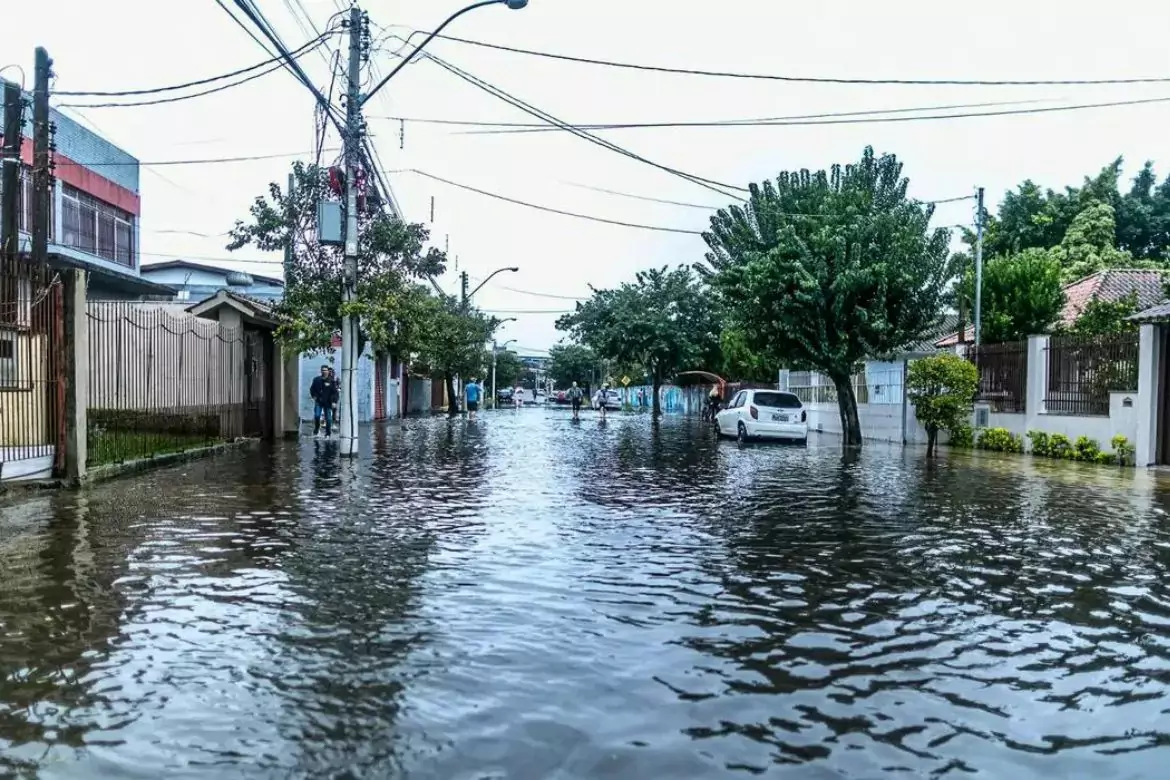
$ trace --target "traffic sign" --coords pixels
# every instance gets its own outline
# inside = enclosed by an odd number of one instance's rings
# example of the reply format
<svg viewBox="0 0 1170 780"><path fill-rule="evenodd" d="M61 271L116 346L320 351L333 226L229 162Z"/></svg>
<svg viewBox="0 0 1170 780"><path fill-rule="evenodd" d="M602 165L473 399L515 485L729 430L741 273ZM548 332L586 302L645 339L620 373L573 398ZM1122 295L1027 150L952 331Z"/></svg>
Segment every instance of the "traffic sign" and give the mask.
<svg viewBox="0 0 1170 780"><path fill-rule="evenodd" d="M631 380L628 376L623 376L620 380L624 387L629 385Z"/></svg>

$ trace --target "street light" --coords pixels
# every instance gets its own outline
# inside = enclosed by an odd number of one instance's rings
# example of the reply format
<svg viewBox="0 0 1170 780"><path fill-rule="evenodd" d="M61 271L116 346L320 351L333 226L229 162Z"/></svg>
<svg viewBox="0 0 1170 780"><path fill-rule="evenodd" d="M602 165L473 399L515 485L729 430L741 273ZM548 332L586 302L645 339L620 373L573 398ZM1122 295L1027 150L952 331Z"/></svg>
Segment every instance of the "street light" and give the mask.
<svg viewBox="0 0 1170 780"><path fill-rule="evenodd" d="M470 293L466 292L467 286L467 272L462 272L462 288L464 291L462 301L463 306L466 307L469 299L485 285L495 276L504 272L517 272L521 269L517 267L505 267L497 269L489 274L477 287L473 289Z"/></svg>
<svg viewBox="0 0 1170 780"><path fill-rule="evenodd" d="M449 17L433 31L407 56L361 99L360 104L364 105L376 93L394 76L404 67L446 27L461 15L473 10L491 5L505 4L511 10L520 10L527 6L529 0L484 0L461 9Z"/></svg>
<svg viewBox="0 0 1170 780"><path fill-rule="evenodd" d="M498 351L506 349L508 344L516 342L516 339L509 339L498 347L493 340L492 355L492 402L493 408L497 406L498 400L496 381L496 358ZM516 321L516 318L512 317L499 322Z"/></svg>

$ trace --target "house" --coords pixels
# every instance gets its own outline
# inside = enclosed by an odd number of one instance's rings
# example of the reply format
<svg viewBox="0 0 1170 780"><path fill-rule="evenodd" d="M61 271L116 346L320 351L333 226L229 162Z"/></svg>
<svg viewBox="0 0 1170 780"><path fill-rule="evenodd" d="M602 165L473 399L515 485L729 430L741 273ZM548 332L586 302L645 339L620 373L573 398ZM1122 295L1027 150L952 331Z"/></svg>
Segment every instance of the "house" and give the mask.
<svg viewBox="0 0 1170 780"><path fill-rule="evenodd" d="M248 273L225 267L185 260L175 260L143 266L141 273L146 279L170 287L175 301L195 302L196 307L203 306L214 300L231 307L231 302L251 301L244 306L272 306L282 299L285 287L283 279L273 276ZM363 423L401 416L401 410L407 408L401 365L387 356L374 355L369 345L358 360L358 420ZM332 354L300 356L294 375L286 376L283 381L292 397L298 399L296 409L281 410L282 420L312 420L313 404L306 391L324 363L339 369L337 351L340 346L340 337L335 335L331 347Z"/></svg>
<svg viewBox="0 0 1170 780"><path fill-rule="evenodd" d="M1104 302L1116 302L1136 293L1138 311L1154 306L1166 297L1165 285L1170 279L1170 274L1159 270L1139 269L1106 269L1064 286L1065 302L1057 325L1071 327L1079 317L1088 303L1096 298ZM940 347L952 347L960 343L959 335L956 330L935 343ZM974 329L972 324L965 329L962 344L974 344Z"/></svg>
<svg viewBox="0 0 1170 780"><path fill-rule="evenodd" d="M285 285L283 279L277 277L250 273L183 260L173 260L165 262L146 264L141 269L141 276L148 280L175 288L177 299L197 301L225 289L231 289L234 293L262 301L278 301L283 295Z"/></svg>
<svg viewBox="0 0 1170 780"><path fill-rule="evenodd" d="M139 219L141 211L139 188L140 163L136 158L62 113L51 109L50 120L55 124L54 185L52 194L48 252L50 264L59 268L79 267L89 271L87 294L90 299L134 299L172 296L175 291L165 285L142 278L140 274ZM26 110L22 132L20 185L21 189L21 207L19 221L22 254L30 252L32 215L32 112Z"/></svg>

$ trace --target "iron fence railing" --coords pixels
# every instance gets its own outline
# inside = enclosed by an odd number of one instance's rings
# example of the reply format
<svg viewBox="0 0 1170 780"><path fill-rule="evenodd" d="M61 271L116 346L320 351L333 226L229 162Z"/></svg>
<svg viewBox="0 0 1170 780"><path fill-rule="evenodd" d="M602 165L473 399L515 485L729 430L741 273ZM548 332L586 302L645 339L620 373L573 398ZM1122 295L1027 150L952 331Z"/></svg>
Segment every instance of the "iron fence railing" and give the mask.
<svg viewBox="0 0 1170 780"><path fill-rule="evenodd" d="M145 304L129 302L90 302L87 307L89 334L88 462L92 466L143 459L199 448L245 436L266 436L271 419L271 341L268 335L195 317L167 304Z"/></svg>
<svg viewBox="0 0 1170 780"><path fill-rule="evenodd" d="M1110 392L1136 392L1138 384L1139 337L1137 331L1096 337L1056 336L1050 338L1046 350L1047 385L1045 405L1047 413L1089 416L1109 416Z"/></svg>
<svg viewBox="0 0 1170 780"><path fill-rule="evenodd" d="M1026 398L1028 355L1027 342L1011 342L998 344L986 344L971 348L966 355L979 369L979 380L977 400L988 403L994 412L1011 413L1024 413L1026 409Z"/></svg>

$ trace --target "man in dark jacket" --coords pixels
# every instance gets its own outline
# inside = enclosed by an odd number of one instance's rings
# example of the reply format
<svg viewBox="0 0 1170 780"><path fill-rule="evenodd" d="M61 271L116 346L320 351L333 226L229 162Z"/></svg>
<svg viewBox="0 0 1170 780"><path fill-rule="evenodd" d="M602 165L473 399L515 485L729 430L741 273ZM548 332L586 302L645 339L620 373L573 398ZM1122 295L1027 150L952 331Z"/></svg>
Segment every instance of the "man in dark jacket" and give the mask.
<svg viewBox="0 0 1170 780"><path fill-rule="evenodd" d="M339 386L331 368L327 365L323 365L319 376L314 378L310 388L310 395L314 402L314 436L319 435L321 420L324 416L326 437L331 436L334 410L339 399Z"/></svg>

